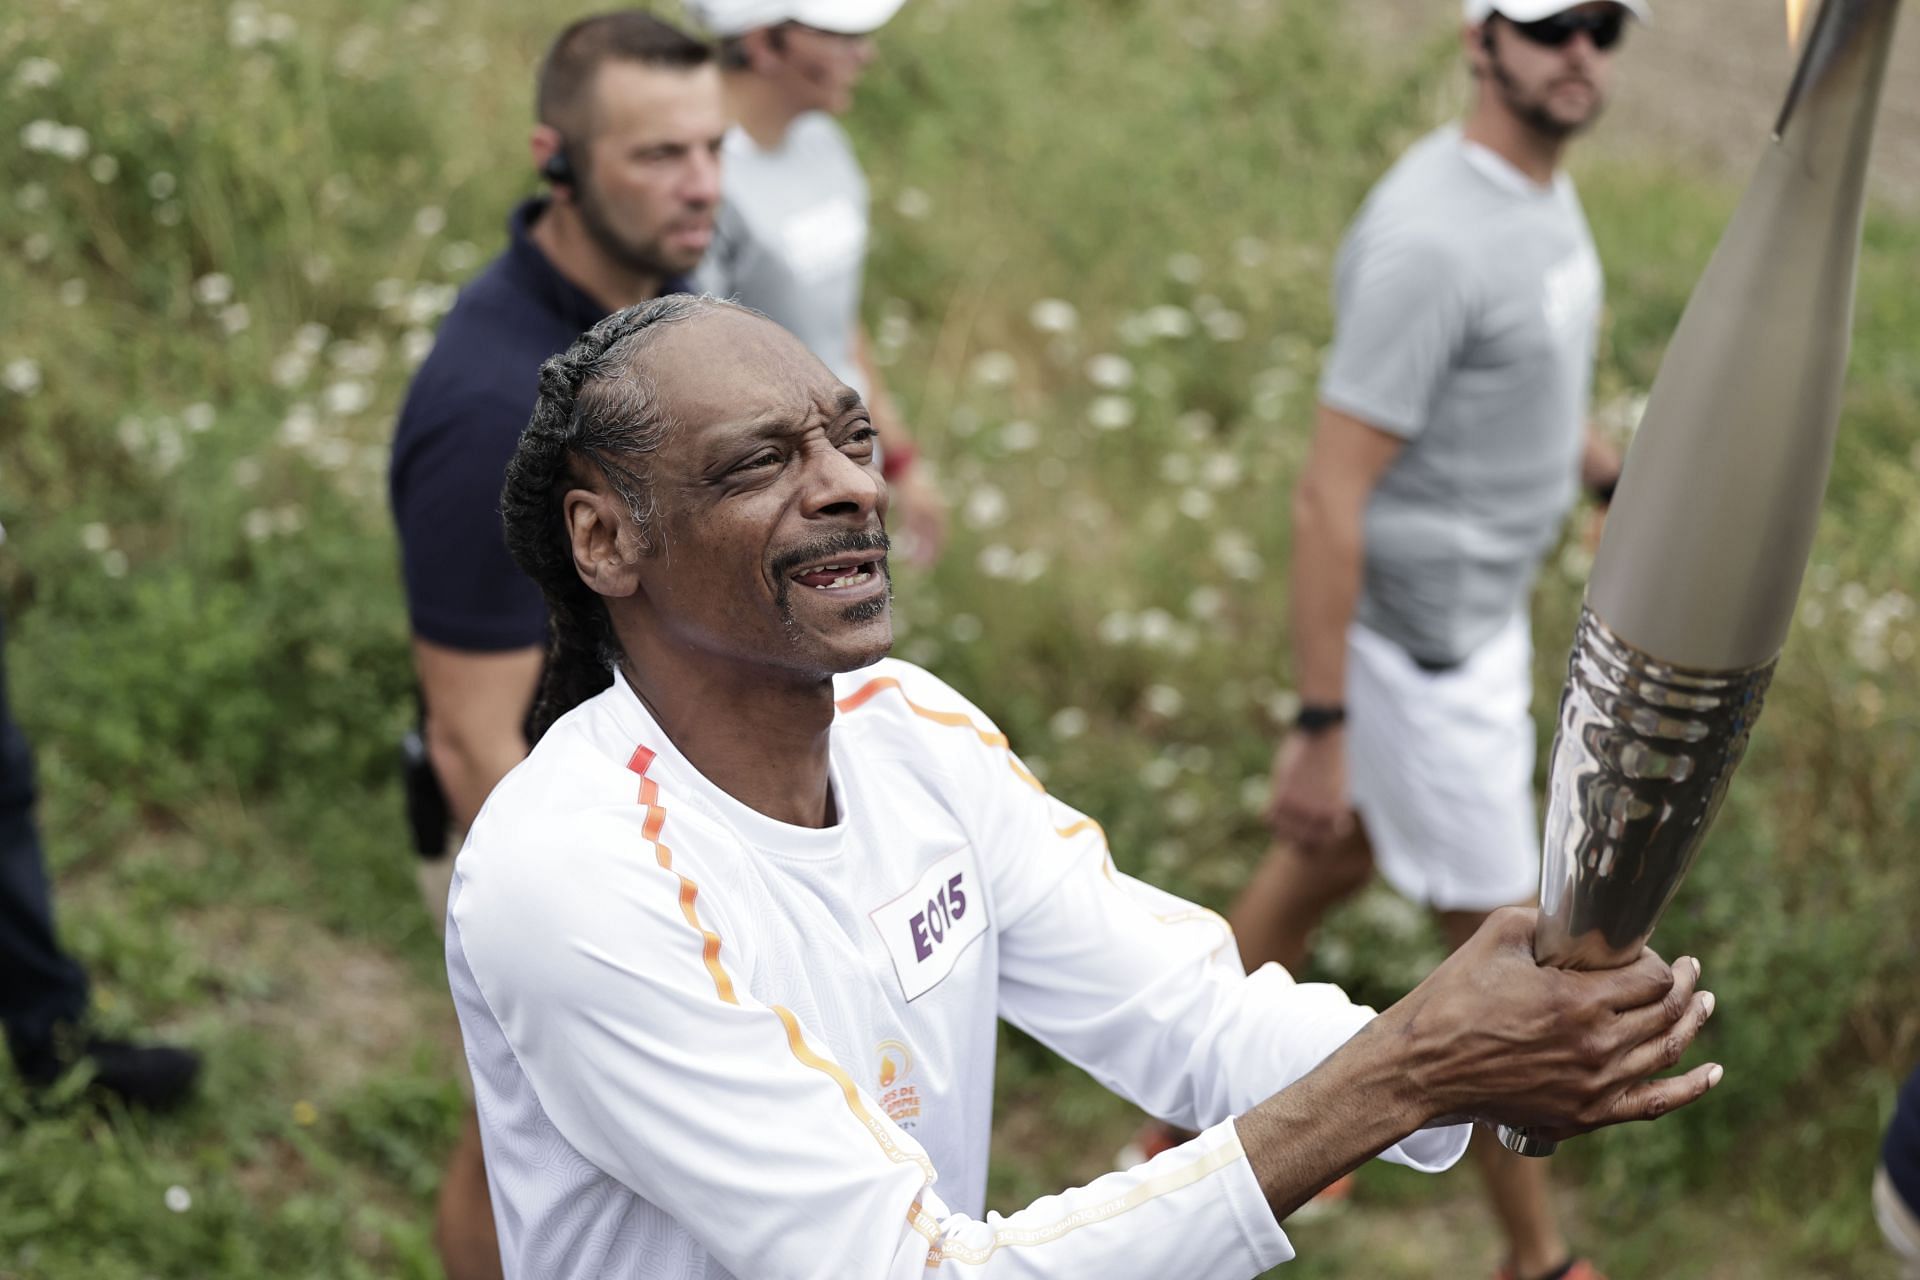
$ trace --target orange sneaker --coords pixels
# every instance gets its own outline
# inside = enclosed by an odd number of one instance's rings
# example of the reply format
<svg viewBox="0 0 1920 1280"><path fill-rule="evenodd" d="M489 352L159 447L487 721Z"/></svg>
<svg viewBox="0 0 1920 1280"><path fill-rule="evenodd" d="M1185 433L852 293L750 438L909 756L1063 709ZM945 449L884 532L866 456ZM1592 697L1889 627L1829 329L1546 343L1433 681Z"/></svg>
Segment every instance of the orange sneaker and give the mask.
<svg viewBox="0 0 1920 1280"><path fill-rule="evenodd" d="M1560 1268L1532 1278L1532 1280L1606 1280L1605 1276L1587 1259L1575 1257ZM1517 1280L1511 1266L1504 1266L1495 1274L1495 1280Z"/></svg>

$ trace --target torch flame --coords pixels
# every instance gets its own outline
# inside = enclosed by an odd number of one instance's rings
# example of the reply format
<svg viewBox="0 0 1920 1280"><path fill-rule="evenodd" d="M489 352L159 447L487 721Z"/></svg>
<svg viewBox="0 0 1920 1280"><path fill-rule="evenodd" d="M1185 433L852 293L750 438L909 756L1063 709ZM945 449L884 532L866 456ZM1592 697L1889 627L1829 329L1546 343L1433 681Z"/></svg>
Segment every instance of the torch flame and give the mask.
<svg viewBox="0 0 1920 1280"><path fill-rule="evenodd" d="M1797 51L1800 45L1810 0L1786 0L1786 15L1790 48Z"/></svg>

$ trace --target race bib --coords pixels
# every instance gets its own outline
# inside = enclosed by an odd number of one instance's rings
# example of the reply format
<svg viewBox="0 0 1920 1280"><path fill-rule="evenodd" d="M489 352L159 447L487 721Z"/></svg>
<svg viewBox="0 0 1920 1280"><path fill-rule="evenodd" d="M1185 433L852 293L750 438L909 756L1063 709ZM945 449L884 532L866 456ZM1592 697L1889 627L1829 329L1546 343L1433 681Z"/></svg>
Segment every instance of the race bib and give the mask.
<svg viewBox="0 0 1920 1280"><path fill-rule="evenodd" d="M911 1002L948 978L962 953L988 930L986 897L971 849L966 846L937 860L909 890L869 913L891 959L905 999Z"/></svg>

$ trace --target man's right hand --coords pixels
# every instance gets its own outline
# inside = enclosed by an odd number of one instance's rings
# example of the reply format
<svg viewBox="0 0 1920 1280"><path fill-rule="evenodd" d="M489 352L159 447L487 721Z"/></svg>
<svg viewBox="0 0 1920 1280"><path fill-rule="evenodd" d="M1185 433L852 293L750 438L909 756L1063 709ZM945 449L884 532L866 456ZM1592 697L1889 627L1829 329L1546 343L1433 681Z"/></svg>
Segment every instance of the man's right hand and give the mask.
<svg viewBox="0 0 1920 1280"><path fill-rule="evenodd" d="M1697 991L1698 960L1684 959L1670 967L1648 948L1634 962L1618 969L1582 972L1539 966L1533 958L1536 911L1510 907L1493 913L1479 931L1408 996L1381 1016L1376 1025L1398 1033L1410 1058L1409 1075L1439 1116L1466 1116L1530 1128L1553 1140L1624 1121L1652 1119L1698 1099L1719 1080L1720 1068L1710 1063L1670 1078L1650 1078L1677 1064L1713 1009L1712 993Z"/></svg>
<svg viewBox="0 0 1920 1280"><path fill-rule="evenodd" d="M1293 730L1283 740L1275 756L1272 773L1272 794L1265 816L1276 837L1309 851L1342 840L1352 832L1355 820L1349 797L1345 731L1338 726L1314 733Z"/></svg>

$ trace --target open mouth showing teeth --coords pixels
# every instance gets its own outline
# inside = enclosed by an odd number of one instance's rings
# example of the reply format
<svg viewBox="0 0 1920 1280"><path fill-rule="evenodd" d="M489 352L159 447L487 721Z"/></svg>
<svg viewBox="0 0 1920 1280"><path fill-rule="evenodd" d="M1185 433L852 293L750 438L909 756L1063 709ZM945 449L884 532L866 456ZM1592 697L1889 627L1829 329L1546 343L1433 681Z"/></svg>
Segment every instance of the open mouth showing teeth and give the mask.
<svg viewBox="0 0 1920 1280"><path fill-rule="evenodd" d="M795 581L818 590L842 589L863 586L872 580L878 570L877 562L872 560L863 560L819 566L794 574Z"/></svg>

